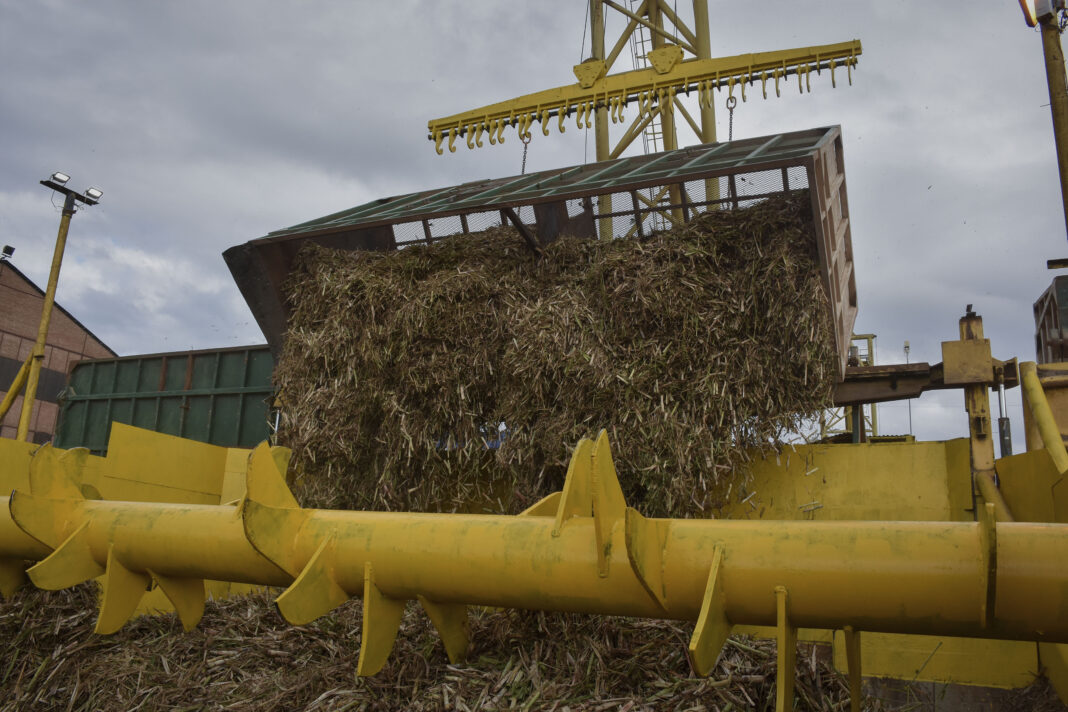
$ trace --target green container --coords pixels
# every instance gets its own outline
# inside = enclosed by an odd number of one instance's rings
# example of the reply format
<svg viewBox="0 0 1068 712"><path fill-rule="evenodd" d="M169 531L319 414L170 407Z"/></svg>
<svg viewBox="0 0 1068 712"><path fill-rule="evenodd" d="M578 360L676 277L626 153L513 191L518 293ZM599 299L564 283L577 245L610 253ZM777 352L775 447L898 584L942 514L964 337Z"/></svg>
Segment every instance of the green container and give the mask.
<svg viewBox="0 0 1068 712"><path fill-rule="evenodd" d="M71 369L65 390L62 395L54 445L61 448L84 447L99 455L105 455L112 422L119 422L146 429L227 447L251 447L268 438L274 397L272 382L273 360L267 345L192 351L80 361Z"/></svg>

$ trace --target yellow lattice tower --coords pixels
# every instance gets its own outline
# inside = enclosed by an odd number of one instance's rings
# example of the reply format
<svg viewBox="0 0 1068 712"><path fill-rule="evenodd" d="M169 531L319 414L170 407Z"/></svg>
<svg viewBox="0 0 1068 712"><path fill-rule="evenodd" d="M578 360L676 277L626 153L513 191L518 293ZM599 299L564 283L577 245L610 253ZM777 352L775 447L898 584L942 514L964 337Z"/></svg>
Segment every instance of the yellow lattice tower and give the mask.
<svg viewBox="0 0 1068 712"><path fill-rule="evenodd" d="M779 97L784 79L796 76L799 91L811 91L811 74L829 70L832 86L837 84L836 69L845 68L850 83L861 48L860 40L712 59L707 0L693 0L693 29L686 25L665 0L645 0L633 11L611 0L590 0L591 42L590 58L572 68L579 82L530 94L428 122L429 136L439 154L444 153L443 144L455 152L457 139L463 139L469 148L484 146L484 136L492 144L504 141L506 128L514 127L521 139L529 140L531 127L538 122L544 135L549 135L553 120L562 133L567 119L574 115L577 128L594 128L597 161L616 159L657 117L661 123L665 151L678 147L674 112L678 111L702 143L716 142L713 95L718 90L747 99L747 88L755 90L758 82L762 97L767 98L770 86ZM651 67L613 74L608 73L631 38L640 31L649 32L653 49L647 55ZM609 52L605 48L605 7L621 13L629 21ZM610 144L609 123L625 122L625 110L633 103L638 111L614 147ZM677 95L696 93L700 115L696 120ZM599 213L611 213L610 195L599 200ZM611 225L601 224L601 236L611 235ZM708 194L719 191L714 181L708 186ZM671 204L679 205L679 196L672 196Z"/></svg>

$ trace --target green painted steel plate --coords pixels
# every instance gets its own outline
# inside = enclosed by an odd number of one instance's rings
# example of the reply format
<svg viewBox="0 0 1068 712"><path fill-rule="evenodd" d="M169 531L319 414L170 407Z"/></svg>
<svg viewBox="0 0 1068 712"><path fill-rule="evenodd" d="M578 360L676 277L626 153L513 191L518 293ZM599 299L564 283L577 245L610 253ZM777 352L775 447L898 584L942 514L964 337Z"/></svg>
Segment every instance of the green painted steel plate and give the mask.
<svg viewBox="0 0 1068 712"><path fill-rule="evenodd" d="M66 387L60 398L60 411L54 444L61 448L86 447L96 454L105 454L112 422L119 422L155 431L227 447L252 447L267 438L270 432L269 417L274 397L272 382L273 360L267 345L182 352L79 361L71 370Z"/></svg>

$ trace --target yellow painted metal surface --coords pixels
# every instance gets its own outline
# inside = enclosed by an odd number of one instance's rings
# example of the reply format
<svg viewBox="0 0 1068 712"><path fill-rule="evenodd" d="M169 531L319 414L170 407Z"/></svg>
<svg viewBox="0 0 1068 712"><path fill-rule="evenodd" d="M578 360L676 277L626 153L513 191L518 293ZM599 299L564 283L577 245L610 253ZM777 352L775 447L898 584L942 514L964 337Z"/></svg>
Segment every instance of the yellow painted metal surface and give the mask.
<svg viewBox="0 0 1068 712"><path fill-rule="evenodd" d="M223 472L218 499L219 504L237 504L245 493L245 482L248 463L249 451L236 448L228 448L225 455Z"/></svg>
<svg viewBox="0 0 1068 712"><path fill-rule="evenodd" d="M989 383L993 381L992 357L989 339L963 339L958 341L950 341L942 342L942 352L945 384Z"/></svg>
<svg viewBox="0 0 1068 712"><path fill-rule="evenodd" d="M107 457L88 456L79 483L87 497L113 500L208 504L234 503L243 496L249 450L217 446L142 429L116 422L112 426ZM8 494L12 489L28 489L27 474L31 455L39 446L10 439L0 439L0 492Z"/></svg>
<svg viewBox="0 0 1068 712"><path fill-rule="evenodd" d="M249 451L237 448L225 448L154 432L114 422L111 433L107 458L86 454L79 475L79 493L85 497L113 500L199 504L218 504L235 503L243 496ZM8 517L0 517L0 541L12 542L7 549L12 555L0 554L0 593L7 595L23 581L23 559L39 560L48 548L26 536ZM0 489L5 495L16 489L26 492L30 489L28 472L32 454L40 446L11 439L0 439ZM214 598L223 598L261 588L252 585L229 582L225 574L218 580L209 580L204 583L206 593ZM146 593L135 610L137 614L170 612L175 608L162 589L157 587ZM107 595L108 580L101 577L103 596ZM0 503L6 513L8 499L3 497Z"/></svg>
<svg viewBox="0 0 1068 712"><path fill-rule="evenodd" d="M1068 475L1061 475L1044 448L1003 458L997 461L997 470L1000 480L1000 491L1015 519L1019 521L1067 523L1068 519Z"/></svg>
<svg viewBox="0 0 1068 712"><path fill-rule="evenodd" d="M969 684L1010 689L1024 687L1034 682L1038 669L1038 651L1035 642L1009 641L915 635L902 635L865 632L859 635L863 675L867 677L882 677L929 682ZM841 672L846 673L848 669L845 641L843 631L835 631L834 665Z"/></svg>
<svg viewBox="0 0 1068 712"><path fill-rule="evenodd" d="M1068 373L1062 372L1055 377L1047 377L1049 364L1039 365L1040 382L1042 386L1062 440L1068 435ZM1030 416L1030 409L1025 409L1025 416ZM1030 420L1033 426L1033 418L1025 418L1025 421ZM1055 364L1067 368L1068 364Z"/></svg>
<svg viewBox="0 0 1068 712"><path fill-rule="evenodd" d="M1068 472L1068 452L1065 448L1061 432L1061 423L1068 425L1068 418L1065 418L1065 406L1058 392L1058 401L1061 418L1060 422L1055 416L1040 380L1036 365L1032 362L1024 362L1019 364L1020 378L1025 400L1025 422L1027 426L1028 437L1027 441L1029 450L1041 447L1046 449L1058 471L1062 473ZM1031 437L1032 430L1037 432L1038 438ZM1051 389L1057 391L1062 389Z"/></svg>
<svg viewBox="0 0 1068 712"><path fill-rule="evenodd" d="M1062 701L1068 703L1068 663L1068 646L1061 644L1054 644L1038 643L1039 659L1043 672L1050 681Z"/></svg>
<svg viewBox="0 0 1068 712"><path fill-rule="evenodd" d="M103 498L116 500L211 504L219 504L227 461L227 448L212 445L133 427L114 422L109 440L108 454L86 480L98 488Z"/></svg>
<svg viewBox="0 0 1068 712"><path fill-rule="evenodd" d="M868 519L885 520L972 521L968 440L960 439L942 442L811 445L786 448L779 456L754 461L752 482L745 490L731 494L730 517L835 520ZM1030 684L1037 669L1036 645L1020 642L863 633L863 675L1015 688ZM1066 521L1055 517L1055 509L1064 497L1063 511L1068 514L1068 482L1060 493L1057 485L1061 480L1044 450L998 460L997 467L1001 480L1001 493L1021 521L1043 522ZM800 629L799 640L832 643L832 630ZM833 647L837 667L843 673L847 671L844 639L838 630ZM775 628L740 626L734 632L769 638L776 637ZM917 678L916 673L932 651L936 651Z"/></svg>
<svg viewBox="0 0 1068 712"><path fill-rule="evenodd" d="M902 521L972 521L969 470L968 440L959 439L944 442L789 445L778 456L757 457L751 465L751 481L743 487L732 491L725 509L725 516L737 519L885 520Z"/></svg>
<svg viewBox="0 0 1068 712"><path fill-rule="evenodd" d="M746 101L747 91L758 91L765 99L769 90L779 94L791 74L795 74L799 91L811 90L812 74L823 73L818 67L827 63L832 86L843 72L851 83L852 71L862 50L859 39L835 44L717 58L693 59L678 62L663 74L654 67L605 76L594 68L584 68L575 72L582 77L581 82L535 93L428 122L429 134L439 155L445 140L450 151L455 151L457 138L463 137L469 148L482 147L484 135L492 145L504 139L504 131L514 125L520 137L529 135L531 126L537 121L546 136L554 124L562 133L570 116L579 128L591 127L597 106L606 107L613 123L623 120L625 108L633 101L641 112L648 113L653 107L669 105L676 93L695 91L701 107L711 106L715 89L726 89L731 97L737 92Z"/></svg>
<svg viewBox="0 0 1068 712"><path fill-rule="evenodd" d="M807 628L798 628L797 637L799 641L809 643L817 643L831 645L833 642L834 630ZM759 638L772 639L776 637L776 628L772 626L759 626L737 625L732 627L732 634L743 635Z"/></svg>
<svg viewBox="0 0 1068 712"><path fill-rule="evenodd" d="M28 473L31 454L38 446L34 444L7 438L0 438L0 494L5 496L15 489L25 489L29 487Z"/></svg>

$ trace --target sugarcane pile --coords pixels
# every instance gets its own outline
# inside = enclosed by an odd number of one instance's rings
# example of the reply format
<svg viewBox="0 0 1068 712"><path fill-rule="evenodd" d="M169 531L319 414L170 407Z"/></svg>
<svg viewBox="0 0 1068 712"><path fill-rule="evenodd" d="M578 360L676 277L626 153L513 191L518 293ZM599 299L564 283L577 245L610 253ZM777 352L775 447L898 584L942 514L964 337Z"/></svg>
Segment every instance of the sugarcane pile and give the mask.
<svg viewBox="0 0 1068 712"><path fill-rule="evenodd" d="M65 591L47 592L27 588L0 604L0 709L120 711L136 709L319 710L426 710L567 709L574 710L755 708L766 699L774 700L774 645L766 641L733 640L713 678L691 678L680 641L687 633L676 623L506 611L475 611L471 619L473 646L468 664L450 667L433 628L416 607L409 607L391 664L375 678L353 678L360 633L360 602L355 600L309 626L291 627L271 610L270 596L255 594L210 604L200 627L186 634L174 614L140 618L114 636L94 636L95 583ZM823 657L802 660L799 683L804 709L825 709L848 698L847 686Z"/></svg>
<svg viewBox="0 0 1068 712"><path fill-rule="evenodd" d="M610 240L561 238L536 258L513 229L503 227L388 253L307 249L286 288L294 312L276 376L284 404L279 442L293 448L299 498L308 506L360 509L517 512L562 485L571 449L580 438L608 429L627 502L651 516L708 516L722 507L755 450L768 448L829 404L835 369L829 317L817 267L807 192L798 192L741 209L706 212L683 226L647 237Z"/></svg>

